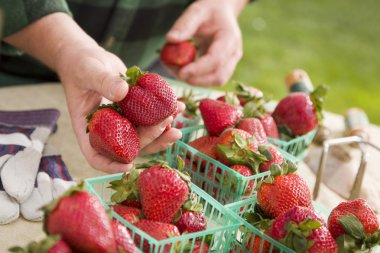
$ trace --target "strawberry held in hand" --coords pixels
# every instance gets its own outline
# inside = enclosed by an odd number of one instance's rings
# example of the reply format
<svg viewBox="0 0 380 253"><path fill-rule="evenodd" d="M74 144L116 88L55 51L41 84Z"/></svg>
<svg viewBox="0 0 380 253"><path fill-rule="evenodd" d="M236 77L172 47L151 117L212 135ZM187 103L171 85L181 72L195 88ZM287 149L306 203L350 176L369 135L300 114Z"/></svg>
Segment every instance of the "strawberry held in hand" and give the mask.
<svg viewBox="0 0 380 253"><path fill-rule="evenodd" d="M327 91L327 86L321 85L314 91L310 95L305 93L297 92L289 94L289 95L281 100L276 107L272 115L277 124L280 131L290 136L296 136L303 135L311 131L317 127L319 123L321 123L323 117L322 112L322 105L324 101Z"/></svg>
<svg viewBox="0 0 380 253"><path fill-rule="evenodd" d="M47 233L53 235L57 234L61 236L63 240L67 243L74 252L112 253L116 253L116 245L112 227L108 216L102 204L96 196L89 193L81 191L82 185L70 189L58 200L53 202L45 207L45 215L44 228Z"/></svg>
<svg viewBox="0 0 380 253"><path fill-rule="evenodd" d="M226 128L233 127L237 122L243 115L242 111L237 107L233 105L228 104L224 102L212 99L206 98L201 101L199 107L206 129L211 136L217 136L221 134Z"/></svg>
<svg viewBox="0 0 380 253"><path fill-rule="evenodd" d="M328 227L333 237L337 240L339 247L343 248L347 252L353 252L356 250L367 250L379 244L380 242L380 237L379 222L375 213L368 205L364 199L357 199L352 201L342 202L332 210L328 219Z"/></svg>
<svg viewBox="0 0 380 253"><path fill-rule="evenodd" d="M270 170L272 175L260 183L257 193L258 204L261 208L269 217L274 218L287 211L295 206L300 206L312 208L311 197L310 191L304 179L293 173L296 171L296 167L290 162L285 162L280 166L276 165L272 165Z"/></svg>
<svg viewBox="0 0 380 253"><path fill-rule="evenodd" d="M177 100L173 90L172 89L164 78L157 74L151 73L143 72L137 67L135 66L128 69L124 78L129 85L129 90L125 98L118 103L118 105L121 109L123 114L136 126L149 126L154 125L177 112Z"/></svg>
<svg viewBox="0 0 380 253"><path fill-rule="evenodd" d="M271 236L275 239L279 241L297 252L304 253L302 252L315 253L337 253L338 249L337 244L327 228L323 219L316 214L313 210L305 207L295 206L274 219L271 229Z"/></svg>
<svg viewBox="0 0 380 253"><path fill-rule="evenodd" d="M140 149L140 140L137 131L134 126L130 123L128 119L119 114L120 113L110 106L105 105L99 107L99 109L87 117L88 123L87 129L91 146L99 153L113 160L124 163L131 163L136 157Z"/></svg>
<svg viewBox="0 0 380 253"><path fill-rule="evenodd" d="M164 64L169 66L170 67L176 67L180 68L194 61L196 54L196 50L194 46L191 42L187 41L182 41L184 42L174 43L166 43L160 52L160 59Z"/></svg>

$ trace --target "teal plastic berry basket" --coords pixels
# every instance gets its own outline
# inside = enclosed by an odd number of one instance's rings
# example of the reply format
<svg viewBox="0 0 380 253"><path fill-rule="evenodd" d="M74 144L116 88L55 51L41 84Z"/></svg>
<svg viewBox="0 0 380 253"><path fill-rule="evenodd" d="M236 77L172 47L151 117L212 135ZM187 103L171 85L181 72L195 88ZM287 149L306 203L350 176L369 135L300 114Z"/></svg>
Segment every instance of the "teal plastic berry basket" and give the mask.
<svg viewBox="0 0 380 253"><path fill-rule="evenodd" d="M281 150L283 150L288 153L294 156L297 162L299 162L303 160L307 153L307 149L312 142L317 132L317 129L316 129L304 135L295 138L289 141L285 141L278 139L271 138L267 138L269 142L276 146Z"/></svg>
<svg viewBox="0 0 380 253"><path fill-rule="evenodd" d="M199 125L201 118L202 117L198 116L193 119L189 119L180 115L176 117L173 122L173 126L172 127L180 129L191 127Z"/></svg>
<svg viewBox="0 0 380 253"><path fill-rule="evenodd" d="M245 212L253 211L257 200L255 195L253 198L247 199L241 201L226 205L225 207L229 209L241 218L241 222L243 223L235 234L230 246L234 251L229 252L244 252L267 253L296 253L296 252L274 239L269 236L243 219L243 216ZM328 210L322 206L315 203L313 203L316 211L326 220L329 214Z"/></svg>
<svg viewBox="0 0 380 253"><path fill-rule="evenodd" d="M135 240L136 236L140 237L140 242L138 248L146 253L162 253L166 252L185 253L189 253L194 251L194 242L200 241L204 244L206 240L211 242L209 246L211 252L228 252L233 236L241 224L241 219L228 209L223 206L197 186L192 183L190 191L197 195L199 200L203 205L203 212L207 220L207 229L203 231L181 235L181 236L159 241L149 235L126 221L116 213L112 211L112 215L126 226L130 232L132 238ZM87 190L99 198L107 210L112 203L110 198L114 191L108 187L111 181L121 179L122 173L93 178L86 179ZM149 249L145 248L147 243L149 244ZM144 241L146 245L143 247Z"/></svg>
<svg viewBox="0 0 380 253"><path fill-rule="evenodd" d="M244 198L249 197L255 193L254 186L251 190L247 190L247 186L253 181L253 185L255 185L269 175L270 175L270 171L261 173L248 177L244 176L218 161L198 151L187 144L183 141L191 141L207 134L207 133L203 126L194 127L182 129L183 136L181 141L177 141L174 145L167 149L167 157L166 159L170 165L176 167L178 156L182 158L185 162L185 169L191 176L192 182L204 190L223 205L238 201ZM294 161L296 159L280 150L280 152L284 154L285 159Z"/></svg>

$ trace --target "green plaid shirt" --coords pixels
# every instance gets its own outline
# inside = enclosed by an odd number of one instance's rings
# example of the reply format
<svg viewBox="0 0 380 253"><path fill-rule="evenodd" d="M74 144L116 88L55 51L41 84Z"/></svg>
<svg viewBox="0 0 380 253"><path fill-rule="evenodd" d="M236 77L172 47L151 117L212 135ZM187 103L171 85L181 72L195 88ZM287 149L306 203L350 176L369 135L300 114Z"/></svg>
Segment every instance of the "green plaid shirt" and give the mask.
<svg viewBox="0 0 380 253"><path fill-rule="evenodd" d="M154 62L158 55L156 51L165 43L165 35L182 12L193 1L189 0L65 0L0 0L0 6L3 10L5 16L4 20L3 37L19 31L24 27L42 17L55 12L65 12L72 16L77 23L92 37L107 50L119 56L128 65L138 65L145 68ZM49 80L57 79L55 75L43 65L27 55L22 55L9 45L3 42L0 54L0 71L13 74Z"/></svg>

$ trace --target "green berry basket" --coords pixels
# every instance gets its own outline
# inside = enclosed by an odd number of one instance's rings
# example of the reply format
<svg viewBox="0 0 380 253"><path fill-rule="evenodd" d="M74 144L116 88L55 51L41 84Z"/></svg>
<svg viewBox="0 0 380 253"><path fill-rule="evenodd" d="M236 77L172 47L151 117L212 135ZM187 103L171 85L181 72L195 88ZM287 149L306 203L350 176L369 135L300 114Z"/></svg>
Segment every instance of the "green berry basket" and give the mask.
<svg viewBox="0 0 380 253"><path fill-rule="evenodd" d="M244 176L218 161L198 151L187 144L185 142L191 141L207 134L204 126L196 126L194 127L186 128L182 129L183 136L181 141L178 141L173 145L167 149L167 160L171 166L176 166L178 155L185 161L185 169L191 176L192 182L204 190L223 205L241 200L243 198L251 196L255 193L254 187L249 191L247 191L247 187L252 180L254 185L255 185L269 175L271 175L269 171L248 177ZM283 151L279 150L283 155L285 159L295 162L295 158Z"/></svg>
<svg viewBox="0 0 380 253"><path fill-rule="evenodd" d="M192 119L187 118L180 115L179 115L174 119L172 127L180 129L190 127L197 126L201 120L201 118L199 115Z"/></svg>
<svg viewBox="0 0 380 253"><path fill-rule="evenodd" d="M240 227L238 231L234 236L235 240L232 240L231 249L235 250L229 252L240 252L271 253L296 253L296 252L274 239L267 235L263 232L243 219L244 212L253 211L257 200L255 195L254 197L237 202L226 205L225 207L229 209L240 217L243 224ZM319 215L321 215L326 221L329 214L328 210L322 206L315 203L313 203L314 206ZM255 240L259 241L254 245ZM265 250L263 249L265 244Z"/></svg>
<svg viewBox="0 0 380 253"><path fill-rule="evenodd" d="M307 153L307 149L312 142L317 132L317 128L304 135L300 136L299 136L289 141L286 141L278 139L271 138L267 138L269 142L278 147L279 149L284 151L294 156L297 162L299 162L303 160Z"/></svg>
<svg viewBox="0 0 380 253"><path fill-rule="evenodd" d="M181 236L159 241L149 235L126 221L116 213L112 211L112 216L124 224L128 229L133 239L138 235L141 239L138 247L141 251L143 248L143 242L149 242L149 250L145 249L144 253L162 253L166 252L185 253L189 253L194 251L194 242L201 241L203 245L206 241L210 242L210 252L228 252L228 250L234 235L241 224L241 219L232 212L224 207L201 189L192 184L191 188L191 192L196 194L199 200L203 205L203 212L207 220L207 229L203 231L181 235ZM98 197L102 202L107 210L112 203L110 198L114 191L109 188L111 181L121 179L123 173L116 174L87 179L85 180L88 191Z"/></svg>

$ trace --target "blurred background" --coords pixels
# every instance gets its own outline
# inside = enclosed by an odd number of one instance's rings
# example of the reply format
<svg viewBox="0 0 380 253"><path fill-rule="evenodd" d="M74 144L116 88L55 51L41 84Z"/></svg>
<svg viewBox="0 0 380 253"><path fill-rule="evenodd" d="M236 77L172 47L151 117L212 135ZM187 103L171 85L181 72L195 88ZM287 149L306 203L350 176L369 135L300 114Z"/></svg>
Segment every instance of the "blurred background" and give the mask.
<svg viewBox="0 0 380 253"><path fill-rule="evenodd" d="M233 79L241 81L263 90L266 95L278 100L287 94L284 82L285 75L295 68L305 69L309 74L314 86L324 83L328 84L330 88L325 109L337 113L344 113L348 107L360 107L366 111L370 119L371 123L380 124L380 101L378 97L380 93L380 2L375 0L356 1L352 0L321 0L315 1L293 0L258 0L246 8L239 19L242 30L244 42L244 55L234 74ZM232 89L232 85L230 84L221 89Z"/></svg>

